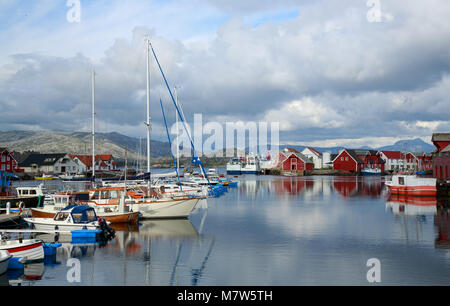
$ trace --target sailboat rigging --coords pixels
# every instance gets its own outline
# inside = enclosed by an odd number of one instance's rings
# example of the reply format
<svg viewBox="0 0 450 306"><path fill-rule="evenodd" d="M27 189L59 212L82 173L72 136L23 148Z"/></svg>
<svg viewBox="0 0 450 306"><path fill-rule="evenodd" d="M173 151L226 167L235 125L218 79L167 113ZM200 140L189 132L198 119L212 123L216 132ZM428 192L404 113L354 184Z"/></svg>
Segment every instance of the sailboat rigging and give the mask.
<svg viewBox="0 0 450 306"><path fill-rule="evenodd" d="M155 59L162 76L164 80L166 86L168 90L173 103L180 119L183 124L185 130L190 142L194 155L192 159L192 164L194 164L199 165L204 176L210 186L212 187L212 185L206 173L199 157L194 146L194 144L191 136L187 128L184 118L176 101L174 97L171 89L169 85L166 77L163 71L155 52L153 47L151 43L149 43L149 46Z"/></svg>

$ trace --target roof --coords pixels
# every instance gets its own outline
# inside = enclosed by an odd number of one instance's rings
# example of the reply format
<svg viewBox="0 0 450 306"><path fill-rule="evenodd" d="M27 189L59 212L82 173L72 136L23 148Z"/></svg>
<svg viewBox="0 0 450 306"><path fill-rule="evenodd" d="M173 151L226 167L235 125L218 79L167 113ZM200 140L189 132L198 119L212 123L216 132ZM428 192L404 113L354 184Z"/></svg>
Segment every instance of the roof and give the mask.
<svg viewBox="0 0 450 306"><path fill-rule="evenodd" d="M51 166L55 164L58 160L66 156L66 154L65 153L53 154L48 154L32 153L24 160L20 163L21 168L22 167L30 167L34 165L43 166Z"/></svg>
<svg viewBox="0 0 450 306"><path fill-rule="evenodd" d="M318 156L322 156L322 153L318 151L312 147L308 147L304 149L308 149L312 152Z"/></svg>
<svg viewBox="0 0 450 306"><path fill-rule="evenodd" d="M70 156L72 159L76 158L81 161L84 165L88 167L92 167L92 155L74 155L70 154ZM95 158L96 164L99 160L101 165L102 166L106 166L105 161L111 161L113 160L113 156L111 155L96 155Z"/></svg>
<svg viewBox="0 0 450 306"><path fill-rule="evenodd" d="M344 149L343 151L336 155L336 157L331 161L334 162L343 152L347 152L355 162L360 163L364 163L358 156L358 155L355 151L355 150L348 149Z"/></svg>
<svg viewBox="0 0 450 306"><path fill-rule="evenodd" d="M307 157L301 153L290 152L286 153L285 152L281 152L281 153L284 157L284 159L280 162L282 163L286 161L291 155L294 155L305 163L309 163L313 164L313 162Z"/></svg>
<svg viewBox="0 0 450 306"><path fill-rule="evenodd" d="M287 147L283 149L283 152L287 151L290 152L296 153L300 153L299 151L294 148Z"/></svg>
<svg viewBox="0 0 450 306"><path fill-rule="evenodd" d="M404 159L404 154L402 152L398 151L380 151L389 159Z"/></svg>
<svg viewBox="0 0 450 306"><path fill-rule="evenodd" d="M434 133L432 137L432 142L443 141L450 141L450 133Z"/></svg>

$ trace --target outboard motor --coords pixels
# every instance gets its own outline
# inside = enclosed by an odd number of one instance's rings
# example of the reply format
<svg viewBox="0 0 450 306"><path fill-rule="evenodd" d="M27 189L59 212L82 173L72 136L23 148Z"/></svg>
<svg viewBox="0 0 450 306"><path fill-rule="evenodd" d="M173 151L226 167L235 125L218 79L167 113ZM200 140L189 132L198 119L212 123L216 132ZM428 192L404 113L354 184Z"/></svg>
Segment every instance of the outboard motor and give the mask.
<svg viewBox="0 0 450 306"><path fill-rule="evenodd" d="M102 231L102 236L103 240L108 241L114 238L115 236L115 230L110 227L107 223L105 219L98 218L99 224L99 226Z"/></svg>

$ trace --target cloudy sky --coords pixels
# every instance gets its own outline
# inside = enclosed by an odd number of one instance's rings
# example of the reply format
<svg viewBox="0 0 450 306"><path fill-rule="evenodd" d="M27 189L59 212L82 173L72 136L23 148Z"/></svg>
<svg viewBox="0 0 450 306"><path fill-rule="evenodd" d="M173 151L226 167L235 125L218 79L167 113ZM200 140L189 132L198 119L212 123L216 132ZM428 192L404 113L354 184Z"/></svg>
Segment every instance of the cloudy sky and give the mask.
<svg viewBox="0 0 450 306"><path fill-rule="evenodd" d="M397 140L420 137L429 142L432 132L450 131L450 90L450 2L446 0L326 0L239 0L127 0L81 0L81 22L69 22L67 15L72 8L66 0L42 0L34 1L0 0L0 106L2 110L0 130L53 130L90 131L91 84L90 75L93 65L96 70L97 123L99 132L118 132L131 136L145 136L146 82L144 36L149 35L171 86L177 86L181 103L188 120L192 120L194 113L203 113L203 121L227 122L254 121L280 122L282 142L297 144L363 146L377 146L391 144ZM175 115L169 107L169 97L153 60L151 71L151 95L154 138L164 139L159 97L166 103L169 121L173 122Z"/></svg>

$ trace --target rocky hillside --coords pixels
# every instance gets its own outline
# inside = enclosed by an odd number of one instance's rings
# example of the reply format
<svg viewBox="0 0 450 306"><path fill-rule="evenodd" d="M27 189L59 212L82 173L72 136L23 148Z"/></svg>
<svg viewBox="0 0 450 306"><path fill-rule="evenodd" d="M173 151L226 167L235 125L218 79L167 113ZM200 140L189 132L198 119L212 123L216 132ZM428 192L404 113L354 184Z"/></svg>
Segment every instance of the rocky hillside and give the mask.
<svg viewBox="0 0 450 306"><path fill-rule="evenodd" d="M40 131L34 132L26 131L11 131L7 132L0 132L0 147L5 147L12 151L20 152L31 151L46 153L61 153L84 154L91 154L92 146L91 134L84 132L72 132ZM96 136L96 150L97 154L112 154L117 158L124 158L126 150L129 159L137 159L139 155L139 139L122 135L118 133L98 133ZM169 144L164 142L151 141L151 153L153 157L157 157L166 156L170 154ZM146 140L142 138L141 142L142 151L141 155L146 157Z"/></svg>

